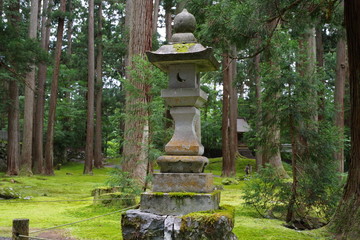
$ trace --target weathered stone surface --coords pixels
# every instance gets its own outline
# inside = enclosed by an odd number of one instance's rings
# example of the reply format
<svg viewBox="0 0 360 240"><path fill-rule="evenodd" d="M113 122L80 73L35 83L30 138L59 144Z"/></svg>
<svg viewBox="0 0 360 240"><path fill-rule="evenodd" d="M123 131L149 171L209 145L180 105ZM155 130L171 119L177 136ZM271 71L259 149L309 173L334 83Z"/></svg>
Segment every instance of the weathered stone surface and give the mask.
<svg viewBox="0 0 360 240"><path fill-rule="evenodd" d="M169 66L176 64L196 64L198 71L203 72L213 71L218 69L220 65L214 57L212 48L206 48L199 44L181 44L169 45L165 45L161 47L155 52L148 52L146 53L149 60L152 63L163 71L168 73L169 69ZM178 45L183 45L183 47L187 49L186 52L177 50L181 47Z"/></svg>
<svg viewBox="0 0 360 240"><path fill-rule="evenodd" d="M164 222L167 216L163 216L149 213L143 212L139 210L130 210L123 214L121 222L123 239L126 240L164 240Z"/></svg>
<svg viewBox="0 0 360 240"><path fill-rule="evenodd" d="M153 192L188 192L205 193L209 193L214 190L213 181L213 175L210 173L155 173L153 176Z"/></svg>
<svg viewBox="0 0 360 240"><path fill-rule="evenodd" d="M237 240L236 234L231 233L234 225L234 208L230 206L226 206L214 211L189 213L191 214L183 216L172 216L151 214L142 212L138 210L132 210L125 213L122 217L122 223L123 239L126 240L178 240Z"/></svg>
<svg viewBox="0 0 360 240"><path fill-rule="evenodd" d="M128 207L136 205L136 203L135 196L133 195L125 194L120 192L116 192L114 193L107 193L97 196L97 198L94 197L94 205L100 205L116 207Z"/></svg>
<svg viewBox="0 0 360 240"><path fill-rule="evenodd" d="M168 105L172 107L187 106L202 107L203 105L207 100L207 94L204 92L199 88L177 88L175 89L167 89L161 90L161 97L165 99L165 101Z"/></svg>
<svg viewBox="0 0 360 240"><path fill-rule="evenodd" d="M200 115L200 111L194 107L172 107L170 112L175 122L175 127L174 134L170 141L166 144L165 148L165 152L170 155L202 155L204 151L204 148L200 141L196 132L196 125Z"/></svg>
<svg viewBox="0 0 360 240"><path fill-rule="evenodd" d="M177 33L192 33L195 31L196 27L196 20L194 16L185 9L183 9L183 10L181 13L177 14L175 18L174 19L174 31Z"/></svg>
<svg viewBox="0 0 360 240"><path fill-rule="evenodd" d="M196 65L192 64L176 64L169 66L169 82L168 86L170 89L173 88L199 88L199 81L197 72Z"/></svg>
<svg viewBox="0 0 360 240"><path fill-rule="evenodd" d="M158 165L160 166L160 171L163 173L202 173L209 160L206 157L202 156L172 156L166 155L168 156L160 156L157 160Z"/></svg>
<svg viewBox="0 0 360 240"><path fill-rule="evenodd" d="M220 200L220 192L216 191L216 192L204 194L198 193L175 193L150 192L146 192L141 195L141 202L140 207L141 211L157 214L164 215L184 215L193 212L203 211L214 210L218 209Z"/></svg>
<svg viewBox="0 0 360 240"><path fill-rule="evenodd" d="M181 217L175 216L169 216L165 219L164 226L164 240L173 240L175 235L179 235L180 234L181 224L182 220Z"/></svg>

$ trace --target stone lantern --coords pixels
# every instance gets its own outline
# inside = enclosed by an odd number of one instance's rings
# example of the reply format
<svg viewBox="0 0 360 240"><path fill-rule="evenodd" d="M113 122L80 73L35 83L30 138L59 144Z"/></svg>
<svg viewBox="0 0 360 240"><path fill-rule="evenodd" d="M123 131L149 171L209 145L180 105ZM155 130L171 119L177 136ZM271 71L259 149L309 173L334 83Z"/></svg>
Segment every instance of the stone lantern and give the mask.
<svg viewBox="0 0 360 240"><path fill-rule="evenodd" d="M213 210L219 209L220 192L214 190L212 173L204 173L204 169L209 160L203 156L204 148L201 142L200 109L207 100L207 94L200 89L200 72L204 72L218 70L219 64L213 56L212 49L199 44L193 34L196 27L196 18L185 9L174 18L174 33L168 45L161 46L157 51L147 53L149 61L168 74L168 88L161 91L161 96L170 107L170 112L174 120L175 126L174 134L165 147L165 155L158 158L157 162L160 168L160 173L155 173L153 177L153 192L146 192L141 195L140 210L132 210L123 215L122 226L124 239L131 239L132 231L137 231L134 226L144 230L143 238L138 237L133 239L187 239L182 236L188 234L180 229L183 220L181 216L194 212ZM230 230L226 233L218 232L225 237L217 239L236 239L231 232L233 220L226 220ZM160 231L154 230L157 223L159 227ZM155 235L160 238L146 238Z"/></svg>
<svg viewBox="0 0 360 240"><path fill-rule="evenodd" d="M154 52L148 52L147 55L150 62L168 74L169 80L167 89L162 90L161 95L165 100L166 104L171 107L170 111L175 123L174 135L165 147L165 151L166 155L158 158L157 162L160 167L161 174L154 174L154 186L153 191L170 192L193 192L204 193L213 191L212 180L212 174L204 174L203 172L205 167L208 163L208 159L202 155L205 149L201 143L200 111L199 109L207 100L207 94L200 89L199 72L213 71L218 69L219 64L214 57L211 48L207 48L198 43L193 34L196 27L196 21L194 16L185 9L174 18L174 29L175 33L172 37L169 45L164 45Z"/></svg>

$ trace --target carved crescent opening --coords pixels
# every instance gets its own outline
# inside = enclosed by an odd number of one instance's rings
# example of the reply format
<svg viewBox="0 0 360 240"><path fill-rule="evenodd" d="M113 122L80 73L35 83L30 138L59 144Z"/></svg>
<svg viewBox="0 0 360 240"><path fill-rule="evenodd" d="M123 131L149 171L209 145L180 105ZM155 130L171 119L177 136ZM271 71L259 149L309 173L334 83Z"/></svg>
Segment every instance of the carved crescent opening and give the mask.
<svg viewBox="0 0 360 240"><path fill-rule="evenodd" d="M185 82L187 80L180 77L180 73L177 73L177 81L181 82Z"/></svg>

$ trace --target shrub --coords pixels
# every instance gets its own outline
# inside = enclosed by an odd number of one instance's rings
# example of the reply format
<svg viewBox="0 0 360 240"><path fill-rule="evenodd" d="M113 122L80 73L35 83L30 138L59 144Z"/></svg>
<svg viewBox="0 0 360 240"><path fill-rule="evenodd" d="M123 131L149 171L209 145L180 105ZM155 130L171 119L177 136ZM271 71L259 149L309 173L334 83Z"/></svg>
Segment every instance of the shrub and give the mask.
<svg viewBox="0 0 360 240"><path fill-rule="evenodd" d="M106 182L106 185L111 187L115 187L119 189L119 191L125 194L130 194L137 195L141 193L142 192L141 188L137 182L132 178L131 178L129 173L125 172L118 168L113 168L109 173L109 177Z"/></svg>
<svg viewBox="0 0 360 240"><path fill-rule="evenodd" d="M258 213L263 217L270 218L279 218L283 217L286 211L291 191L291 184L286 180L279 178L275 173L275 169L269 165L265 168L262 168L256 173L253 176L247 183L244 189L244 193L243 197L245 201L245 204L249 205L255 208Z"/></svg>

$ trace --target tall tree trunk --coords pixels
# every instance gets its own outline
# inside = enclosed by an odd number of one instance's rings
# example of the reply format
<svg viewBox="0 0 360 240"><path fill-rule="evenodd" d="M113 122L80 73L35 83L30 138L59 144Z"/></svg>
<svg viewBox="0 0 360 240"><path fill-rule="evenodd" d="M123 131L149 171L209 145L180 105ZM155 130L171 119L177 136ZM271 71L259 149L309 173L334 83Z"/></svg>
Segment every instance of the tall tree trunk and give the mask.
<svg viewBox="0 0 360 240"><path fill-rule="evenodd" d="M11 80L9 84L9 98L10 104L8 108L8 134L7 157L7 170L6 174L10 176L19 174L19 162L20 158L19 149L19 93L18 83L15 80Z"/></svg>
<svg viewBox="0 0 360 240"><path fill-rule="evenodd" d="M21 164L20 168L22 174L28 175L32 175L32 151L33 129L34 107L34 102L35 80L35 65L31 65L30 67L31 71L26 74L25 82L26 80L25 89L24 112L24 123L23 136L22 149ZM29 33L29 38L36 39L37 35L38 15L38 0L31 0L30 16Z"/></svg>
<svg viewBox="0 0 360 240"><path fill-rule="evenodd" d="M96 100L95 98L96 106L96 123L95 132L94 153L94 165L96 168L100 168L103 166L102 143L102 89L103 85L102 80L102 63L103 59L102 40L102 1L100 1L98 10L99 14L98 28L97 43L98 41L96 64Z"/></svg>
<svg viewBox="0 0 360 240"><path fill-rule="evenodd" d="M349 79L350 83L351 121L351 154L348 179L344 190L344 194L332 222L333 231L342 239L353 240L360 239L360 229L359 227L360 217L359 213L360 209L360 64L359 66L360 58L360 31L359 27L360 21L360 17L359 13L360 9L360 1L345 0L345 24L347 32L348 50L348 57L350 78Z"/></svg>
<svg viewBox="0 0 360 240"><path fill-rule="evenodd" d="M58 21L57 34L57 39L55 53L55 58L54 69L51 88L51 94L49 108L49 114L48 121L46 142L45 151L45 166L44 173L47 175L54 175L53 166L54 130L57 100L58 84L60 68L60 64L62 48L62 42L64 26L64 21L66 5L66 0L61 0L60 5L60 12L62 13L59 17Z"/></svg>
<svg viewBox="0 0 360 240"><path fill-rule="evenodd" d="M322 25L320 25L316 27L316 66L319 68L317 69L322 69L324 66L324 50L322 34ZM318 120L320 121L324 119L325 105L325 101L324 90L319 90L318 93L320 102L319 103L319 109ZM326 84L325 80L322 80L322 84Z"/></svg>
<svg viewBox="0 0 360 240"><path fill-rule="evenodd" d="M71 16L68 20L67 25L67 57L69 58L71 56L72 52L72 42L73 24L73 19ZM73 9L72 0L68 0L68 12L71 13Z"/></svg>
<svg viewBox="0 0 360 240"><path fill-rule="evenodd" d="M260 66L260 54L257 54L254 59L254 78L255 86L256 106L256 116L257 114L256 126L257 132L260 131L261 125L262 113L262 109L261 104L262 106L261 99L261 87ZM263 165L262 152L262 147L263 146L260 145L256 146L255 158L256 156L256 170L260 170L258 169Z"/></svg>
<svg viewBox="0 0 360 240"><path fill-rule="evenodd" d="M310 76L314 76L316 72L316 63L317 57L316 52L317 54L316 41L316 31L314 26L312 29L311 27L308 37L308 55L307 53L309 64L308 62L307 74L310 74ZM310 102L313 106L314 118L313 116L314 121L318 121L318 115L319 117L318 108L318 103L317 98L318 100L318 94L316 90L313 90L312 93L313 99L315 99L315 102L314 100L310 100ZM315 87L316 85L316 81L315 77L310 77L311 82Z"/></svg>
<svg viewBox="0 0 360 240"><path fill-rule="evenodd" d="M165 21L166 37L166 41L169 42L171 38L172 34L172 15L171 8L172 8L171 4L168 3L164 6L165 10Z"/></svg>
<svg viewBox="0 0 360 240"><path fill-rule="evenodd" d="M47 65L44 63L40 63L38 73L38 83L36 105L34 121L34 132L33 155L33 171L35 174L39 174L43 172L43 164L44 160L43 153L43 127L45 96L45 88L47 69ZM41 48L47 52L49 48L50 27L49 26L50 22L48 16L50 12L49 1L47 0L43 0L43 10L41 22Z"/></svg>
<svg viewBox="0 0 360 240"><path fill-rule="evenodd" d="M230 175L235 177L236 173L236 159L238 155L238 147L237 128L238 106L238 100L236 84L237 66L237 62L236 60L237 52L235 44L230 46L231 55L231 59L229 67L230 82L229 83L229 98L230 96L229 103L230 103L229 108L229 136L230 162Z"/></svg>
<svg viewBox="0 0 360 240"><path fill-rule="evenodd" d="M144 184L145 180L147 166L148 128L148 119L146 107L139 107L139 105L146 106L147 102L146 95L149 90L149 86L142 82L132 79L129 73L126 74L131 84L142 92L141 96L130 96L133 94L127 91L126 96L126 110L127 117L125 121L125 131L124 138L123 159L122 169L130 173L139 183ZM152 36L152 24L153 2L146 0L138 0L135 5L131 7L130 11L131 17L127 19L129 28L130 35L128 47L128 62L130 69L135 67L132 58L138 55L144 56L145 52L151 50Z"/></svg>
<svg viewBox="0 0 360 240"><path fill-rule="evenodd" d="M288 223L294 220L295 205L297 197L298 179L298 167L297 169L298 161L298 155L299 157L298 148L299 144L297 142L297 137L298 135L294 118L294 117L291 113L290 118L290 134L292 150L292 165L293 179L291 191L291 195L287 209L286 222Z"/></svg>
<svg viewBox="0 0 360 240"><path fill-rule="evenodd" d="M334 101L336 113L335 114L335 124L338 128L341 141L339 141L341 145L338 151L334 155L338 162L338 168L339 172L344 173L344 146L343 142L344 134L344 105L345 83L347 69L346 65L346 43L344 39L340 38L337 44L337 55L336 68L335 91L335 96Z"/></svg>
<svg viewBox="0 0 360 240"><path fill-rule="evenodd" d="M11 80L8 85L9 93L9 98L10 104L8 108L8 135L7 158L7 175L19 175L20 160L19 129L19 87L17 81ZM18 24L20 21L20 17L19 13L20 7L20 1L12 1L8 8L10 13L9 20L10 18L10 25L14 31L19 32Z"/></svg>
<svg viewBox="0 0 360 240"><path fill-rule="evenodd" d="M4 4L3 6L3 0L0 0L0 16L2 16L3 12L3 8Z"/></svg>
<svg viewBox="0 0 360 240"><path fill-rule="evenodd" d="M277 175L282 178L287 178L289 177L284 168L282 163L280 149L280 123L277 114L278 109L263 108L264 115L263 113L264 118L261 125L267 129L265 136L266 143L262 147L262 155L263 165L267 164L267 163L274 167ZM277 84L281 76L279 69L277 56L273 55L271 52L271 48L275 48L278 47L274 45L270 45L264 52L264 58L268 63L274 76L273 84ZM273 89L272 92L265 94L263 102L275 102L280 96L281 92L277 89ZM274 30L276 28L280 28L279 19L274 19L268 26L269 32Z"/></svg>
<svg viewBox="0 0 360 240"><path fill-rule="evenodd" d="M177 2L175 14L178 14L182 12L186 5L189 0L178 0Z"/></svg>
<svg viewBox="0 0 360 240"><path fill-rule="evenodd" d="M93 145L94 139L94 92L95 70L95 61L94 38L94 0L89 0L89 5L88 28L88 81L87 104L87 121L86 142L85 155L84 174L92 174L93 161L94 157L94 143Z"/></svg>
<svg viewBox="0 0 360 240"><path fill-rule="evenodd" d="M223 56L222 68L223 74L223 91L222 126L222 176L227 177L231 176L231 161L230 150L231 152L230 145L229 120L230 98L230 78L231 78L229 69L230 59L228 53L224 53Z"/></svg>
<svg viewBox="0 0 360 240"><path fill-rule="evenodd" d="M153 20L153 28L152 32L153 30L153 35L156 35L157 31L157 25L159 13L159 10L160 0L156 0L154 1Z"/></svg>

